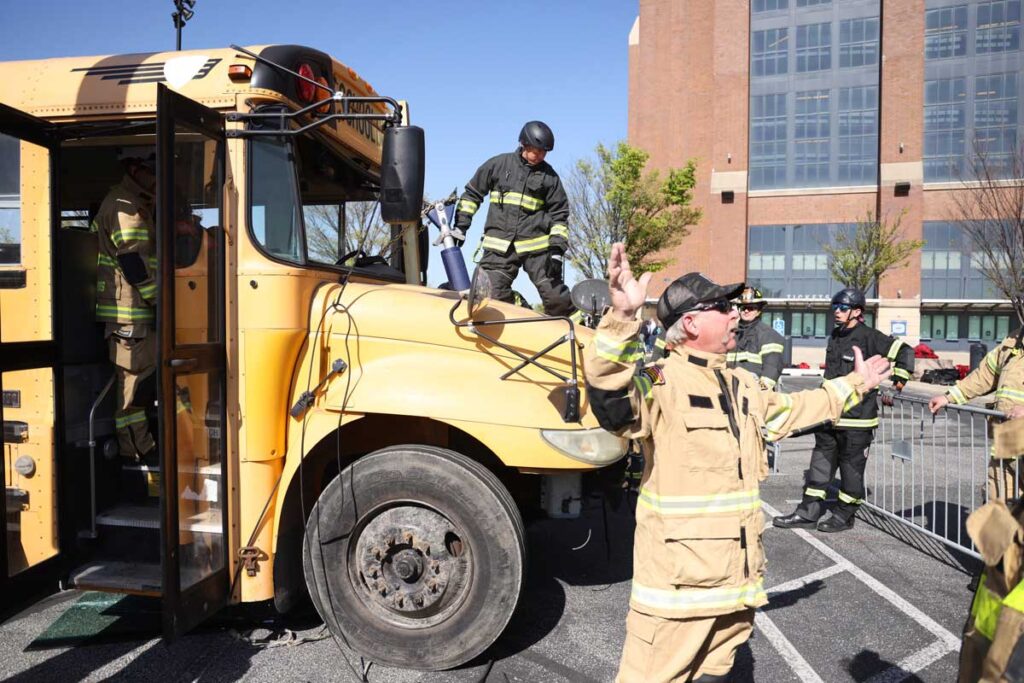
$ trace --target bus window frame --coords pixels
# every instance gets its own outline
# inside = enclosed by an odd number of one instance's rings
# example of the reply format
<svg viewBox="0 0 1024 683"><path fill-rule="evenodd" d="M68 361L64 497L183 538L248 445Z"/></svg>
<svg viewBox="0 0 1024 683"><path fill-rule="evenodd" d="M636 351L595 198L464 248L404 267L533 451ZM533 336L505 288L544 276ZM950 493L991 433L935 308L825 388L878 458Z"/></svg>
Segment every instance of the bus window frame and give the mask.
<svg viewBox="0 0 1024 683"><path fill-rule="evenodd" d="M255 235L253 215L253 183L255 178L253 144L264 141L274 136L247 138L245 147L246 163L246 205L245 209L246 221L246 232L252 244L262 256L273 262L292 267L306 270L335 272L340 275L351 274L389 283L406 284L406 273L401 270L401 277L391 277L359 267L309 261L307 250L307 238L297 157L295 136L284 136L280 138L290 151L291 178L298 202L299 235L301 242L302 262L289 261L270 253Z"/></svg>

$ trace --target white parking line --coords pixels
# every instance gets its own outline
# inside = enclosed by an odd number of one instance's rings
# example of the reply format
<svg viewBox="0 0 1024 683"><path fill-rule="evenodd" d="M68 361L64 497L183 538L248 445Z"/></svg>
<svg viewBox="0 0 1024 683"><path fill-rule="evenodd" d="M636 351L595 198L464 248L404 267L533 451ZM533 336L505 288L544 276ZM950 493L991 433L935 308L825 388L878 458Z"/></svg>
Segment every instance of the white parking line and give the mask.
<svg viewBox="0 0 1024 683"><path fill-rule="evenodd" d="M837 574L847 570L845 567L838 564L834 564L821 570L797 579L792 580L767 589L769 596L795 590L803 587L811 583Z"/></svg>
<svg viewBox="0 0 1024 683"><path fill-rule="evenodd" d="M770 594L794 589L827 575L848 571L869 588L937 638L936 642L909 656L899 663L870 679L870 683L896 683L921 670L950 652L959 650L960 639L919 609L804 529L792 529L797 535L833 561L835 565L815 573L786 583L769 590ZM793 660L789 648L793 645L787 641L775 646L790 662L795 673L805 680L797 667L809 666L803 658L798 662ZM762 509L773 517L782 514L766 502L762 501ZM767 638L775 644L773 636L766 633ZM770 627L778 630L772 623Z"/></svg>
<svg viewBox="0 0 1024 683"><path fill-rule="evenodd" d="M823 683L823 681L785 636L764 612L759 609L755 612L754 624L766 638L784 658L793 671L803 683Z"/></svg>

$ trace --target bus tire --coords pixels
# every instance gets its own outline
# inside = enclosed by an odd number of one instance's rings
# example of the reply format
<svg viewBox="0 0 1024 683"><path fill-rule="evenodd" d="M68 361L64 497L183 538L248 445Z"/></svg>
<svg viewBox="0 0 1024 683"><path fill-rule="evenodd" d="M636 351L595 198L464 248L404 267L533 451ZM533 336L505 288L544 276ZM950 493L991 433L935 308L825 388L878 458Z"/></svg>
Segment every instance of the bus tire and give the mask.
<svg viewBox="0 0 1024 683"><path fill-rule="evenodd" d="M491 472L471 459L447 449L415 445L400 445L376 451L351 464L323 490L308 518L303 546L304 576L315 607L335 637L360 655L382 664L421 670L441 670L459 666L480 655L500 636L514 612L522 587L526 563L525 534L522 520L509 492Z"/></svg>

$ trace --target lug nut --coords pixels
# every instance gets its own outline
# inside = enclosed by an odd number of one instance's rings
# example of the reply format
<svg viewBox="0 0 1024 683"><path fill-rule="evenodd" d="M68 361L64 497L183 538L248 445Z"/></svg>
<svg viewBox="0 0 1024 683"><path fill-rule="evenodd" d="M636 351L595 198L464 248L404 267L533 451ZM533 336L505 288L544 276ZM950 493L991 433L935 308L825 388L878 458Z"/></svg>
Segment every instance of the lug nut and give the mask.
<svg viewBox="0 0 1024 683"><path fill-rule="evenodd" d="M413 602L416 607L422 607L424 603L423 597L418 596L413 597Z"/></svg>
<svg viewBox="0 0 1024 683"><path fill-rule="evenodd" d="M411 532L405 531L407 532L404 532L402 537L403 537L404 542L408 544L412 544L413 540L413 535Z"/></svg>
<svg viewBox="0 0 1024 683"><path fill-rule="evenodd" d="M371 578L377 579L380 575L380 572L375 568L370 569L370 574Z"/></svg>
<svg viewBox="0 0 1024 683"><path fill-rule="evenodd" d="M387 595L387 590L386 586L379 588L379 592L382 597L386 597Z"/></svg>
<svg viewBox="0 0 1024 683"><path fill-rule="evenodd" d="M386 543L388 547L391 547L395 545L396 541L396 540L394 536L390 536L386 539Z"/></svg>
<svg viewBox="0 0 1024 683"><path fill-rule="evenodd" d="M404 598L400 596L399 596L396 601L396 605L400 608L404 608Z"/></svg>
<svg viewBox="0 0 1024 683"><path fill-rule="evenodd" d="M373 555L375 559L380 560L383 554L382 550L379 548L374 547L373 551Z"/></svg>
<svg viewBox="0 0 1024 683"><path fill-rule="evenodd" d="M429 582L428 587L431 593L436 594L438 591L438 586L437 582L433 580Z"/></svg>

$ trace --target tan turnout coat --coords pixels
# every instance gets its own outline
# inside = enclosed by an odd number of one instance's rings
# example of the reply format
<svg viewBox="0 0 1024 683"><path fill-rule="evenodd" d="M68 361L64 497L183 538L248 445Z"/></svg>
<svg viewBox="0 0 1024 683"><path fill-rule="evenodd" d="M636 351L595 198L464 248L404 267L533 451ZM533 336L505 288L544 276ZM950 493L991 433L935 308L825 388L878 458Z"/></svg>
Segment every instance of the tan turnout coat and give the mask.
<svg viewBox="0 0 1024 683"><path fill-rule="evenodd" d="M764 525L758 484L768 473L764 441L780 439L795 430L835 419L863 396L863 380L855 374L826 381L822 389L788 394L760 390L757 378L746 370L727 368L725 355L703 353L681 346L637 375L635 362L644 355L638 336L640 322L623 322L606 315L585 355L585 373L590 404L605 428L641 441L646 459L637 508L631 607L637 611L666 618L708 617L764 605L768 601L763 586L764 556L760 537Z"/></svg>

